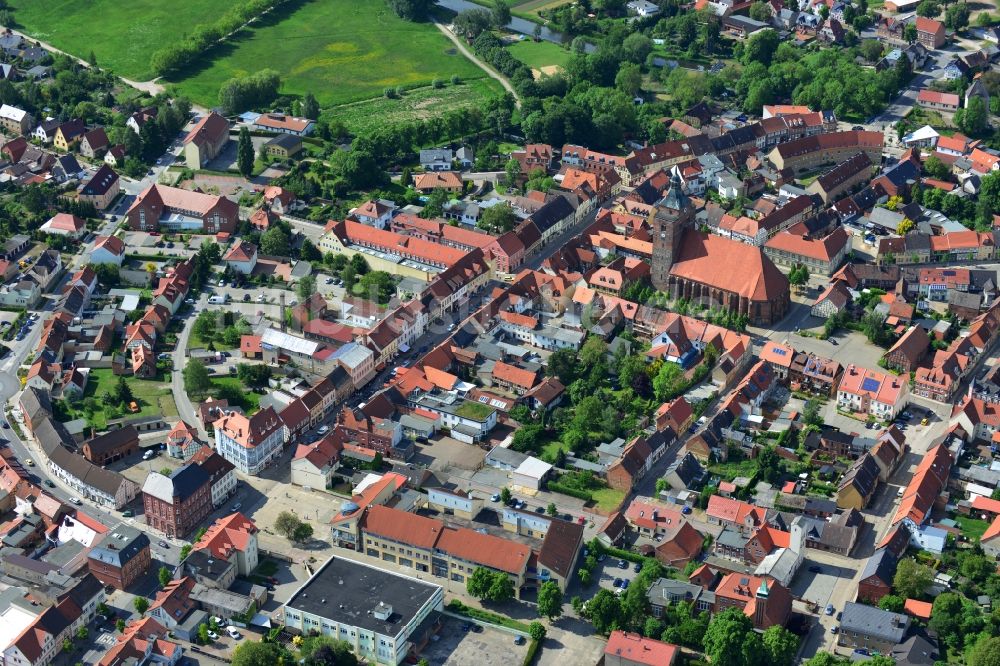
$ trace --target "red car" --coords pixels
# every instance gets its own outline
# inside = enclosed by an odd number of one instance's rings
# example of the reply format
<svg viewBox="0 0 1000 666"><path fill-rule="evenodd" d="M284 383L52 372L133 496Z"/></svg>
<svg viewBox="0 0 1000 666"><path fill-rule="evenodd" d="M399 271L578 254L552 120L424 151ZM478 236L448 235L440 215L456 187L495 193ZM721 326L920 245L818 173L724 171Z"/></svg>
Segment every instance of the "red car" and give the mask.
<svg viewBox="0 0 1000 666"><path fill-rule="evenodd" d="M577 520L578 524L583 525L585 524L586 520L583 516L577 518Z"/></svg>

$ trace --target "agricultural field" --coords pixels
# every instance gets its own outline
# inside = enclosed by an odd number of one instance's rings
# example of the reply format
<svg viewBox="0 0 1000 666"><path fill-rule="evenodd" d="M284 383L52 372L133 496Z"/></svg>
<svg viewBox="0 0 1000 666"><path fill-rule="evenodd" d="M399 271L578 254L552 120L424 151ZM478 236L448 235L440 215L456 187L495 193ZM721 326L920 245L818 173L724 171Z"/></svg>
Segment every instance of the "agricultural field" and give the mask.
<svg viewBox="0 0 1000 666"><path fill-rule="evenodd" d="M205 64L166 82L197 103L208 106L216 104L219 88L226 80L268 67L281 73L283 93L299 95L312 92L324 107L378 97L388 87L412 88L426 85L436 78L446 81L454 74L466 81L486 77L485 73L460 54L446 37L432 24L406 22L394 15L383 2L347 0L306 0L296 8L273 19L266 18L230 42L206 53Z"/></svg>
<svg viewBox="0 0 1000 666"><path fill-rule="evenodd" d="M391 99L381 96L359 102L336 106L324 112L323 117L333 118L341 122L353 133L360 133L378 126L432 118L452 110L470 107L481 107L489 97L503 92L502 87L492 78L483 78L460 82L457 86L447 81L443 87L438 89L428 86L408 90L401 98Z"/></svg>
<svg viewBox="0 0 1000 666"><path fill-rule="evenodd" d="M183 28L211 22L230 8L238 4L241 0L170 0L132 0L126 3L115 0L10 0L9 7L13 12L18 29L65 52L86 59L93 51L100 66L111 68L116 74L132 80L143 81L151 79L154 75L149 65L150 55L155 49L171 42L180 41L184 36Z"/></svg>
<svg viewBox="0 0 1000 666"><path fill-rule="evenodd" d="M536 41L529 39L524 39L513 43L509 46L509 50L512 55L533 69L542 72L550 71L545 68L560 67L565 67L573 55L569 51L556 44L546 41Z"/></svg>

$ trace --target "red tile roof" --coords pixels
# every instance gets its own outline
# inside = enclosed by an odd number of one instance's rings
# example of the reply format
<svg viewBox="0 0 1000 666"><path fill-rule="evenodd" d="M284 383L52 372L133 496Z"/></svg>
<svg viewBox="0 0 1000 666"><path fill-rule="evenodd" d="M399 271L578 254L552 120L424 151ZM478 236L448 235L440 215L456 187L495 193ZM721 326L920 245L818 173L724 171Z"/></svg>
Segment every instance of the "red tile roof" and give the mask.
<svg viewBox="0 0 1000 666"><path fill-rule="evenodd" d="M918 102L953 106L957 107L959 104L959 95L951 93L944 93L927 89L922 89L918 95Z"/></svg>
<svg viewBox="0 0 1000 666"><path fill-rule="evenodd" d="M780 294L789 290L788 280L764 254L760 248L722 237L689 231L684 237L679 258L670 271L671 275L714 287L746 297L753 301L767 301L778 298ZM719 266L726 266L726 271L720 271Z"/></svg>
<svg viewBox="0 0 1000 666"><path fill-rule="evenodd" d="M208 529L199 541L194 544L193 551L206 550L214 557L228 561L234 552L244 552L248 550L253 538L259 531L251 520L241 513L237 512L215 521Z"/></svg>
<svg viewBox="0 0 1000 666"><path fill-rule="evenodd" d="M680 650L677 646L652 639L643 637L639 634L631 634L616 630L611 633L604 652L606 656L613 656L616 660L646 666L671 666Z"/></svg>

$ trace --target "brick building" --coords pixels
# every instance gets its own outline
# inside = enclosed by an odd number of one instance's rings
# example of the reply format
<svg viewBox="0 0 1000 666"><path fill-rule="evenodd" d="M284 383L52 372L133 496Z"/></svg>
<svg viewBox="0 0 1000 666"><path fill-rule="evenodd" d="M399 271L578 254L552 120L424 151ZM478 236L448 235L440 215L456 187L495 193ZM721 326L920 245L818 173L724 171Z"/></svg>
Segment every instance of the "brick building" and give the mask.
<svg viewBox="0 0 1000 666"><path fill-rule="evenodd" d="M182 536L202 525L213 508L210 476L199 465L189 464L175 470L169 477L154 471L148 475L142 489L144 511L147 524L171 536Z"/></svg>

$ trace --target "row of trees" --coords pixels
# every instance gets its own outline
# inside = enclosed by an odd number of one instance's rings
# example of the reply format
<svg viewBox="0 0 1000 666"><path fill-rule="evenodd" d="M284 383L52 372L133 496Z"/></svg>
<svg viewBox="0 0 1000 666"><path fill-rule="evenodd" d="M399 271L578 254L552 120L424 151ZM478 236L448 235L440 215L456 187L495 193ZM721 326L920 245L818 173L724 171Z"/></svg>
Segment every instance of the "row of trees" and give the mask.
<svg viewBox="0 0 1000 666"><path fill-rule="evenodd" d="M260 108L277 98L281 83L279 72L266 68L243 77L236 77L228 80L221 86L219 94L219 102L225 112L230 114L239 112L249 108Z"/></svg>
<svg viewBox="0 0 1000 666"><path fill-rule="evenodd" d="M273 10L288 0L247 0L242 4L234 7L210 24L196 26L184 40L165 45L151 55L150 64L157 75L162 76L182 70L205 56L205 51L221 40L240 29L243 25L265 12Z"/></svg>

